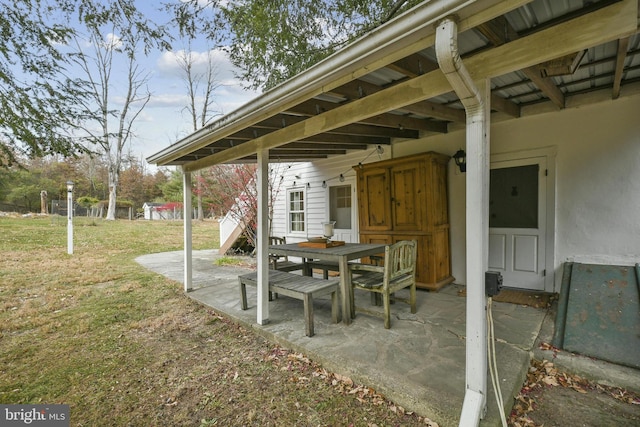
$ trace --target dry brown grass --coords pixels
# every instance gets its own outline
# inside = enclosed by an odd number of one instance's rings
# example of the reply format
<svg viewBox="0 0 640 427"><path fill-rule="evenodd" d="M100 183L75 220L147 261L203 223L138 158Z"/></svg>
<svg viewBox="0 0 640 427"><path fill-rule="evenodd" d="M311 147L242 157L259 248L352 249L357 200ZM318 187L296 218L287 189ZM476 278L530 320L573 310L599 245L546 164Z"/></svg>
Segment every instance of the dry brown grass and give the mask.
<svg viewBox="0 0 640 427"><path fill-rule="evenodd" d="M381 426L386 425L428 425L427 420L408 414L370 389L328 372L303 356L278 347L186 297L179 284L144 270L133 259L141 254L181 249L182 229L180 222L138 221L96 222L82 218L75 219L74 256L66 255L66 221L47 217L25 218L2 217L0 226L0 403L65 403L71 406L71 426L225 425L287 426L326 425ZM195 222L194 227L194 248L217 248L217 222Z"/></svg>

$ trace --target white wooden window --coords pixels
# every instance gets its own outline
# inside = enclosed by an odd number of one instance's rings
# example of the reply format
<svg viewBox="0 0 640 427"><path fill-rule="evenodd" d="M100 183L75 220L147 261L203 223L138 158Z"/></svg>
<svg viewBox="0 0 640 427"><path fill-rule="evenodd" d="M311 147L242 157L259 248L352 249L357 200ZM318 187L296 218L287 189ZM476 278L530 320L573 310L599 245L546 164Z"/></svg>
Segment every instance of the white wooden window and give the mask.
<svg viewBox="0 0 640 427"><path fill-rule="evenodd" d="M288 208L288 224L289 232L294 234L297 233L304 233L306 229L305 204L305 193L303 189L291 189L287 191Z"/></svg>

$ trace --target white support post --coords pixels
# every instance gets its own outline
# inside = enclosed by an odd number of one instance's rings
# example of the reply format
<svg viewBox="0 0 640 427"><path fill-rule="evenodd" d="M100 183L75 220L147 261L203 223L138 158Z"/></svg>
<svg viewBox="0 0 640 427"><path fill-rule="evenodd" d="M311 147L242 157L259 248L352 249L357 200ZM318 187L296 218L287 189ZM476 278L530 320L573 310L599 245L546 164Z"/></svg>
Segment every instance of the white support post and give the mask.
<svg viewBox="0 0 640 427"><path fill-rule="evenodd" d="M474 425L478 420L478 415L483 418L486 408L487 384L487 322L486 318L487 300L485 289L485 276L488 266L489 165L490 151L489 125L490 101L490 81L476 82L483 106L483 112L467 118L466 152L466 234L467 279L466 330L466 385L467 389L460 425Z"/></svg>
<svg viewBox="0 0 640 427"><path fill-rule="evenodd" d="M192 208L192 193L191 189L192 183L192 179L191 172L187 172L183 171L183 210L184 232L184 291L188 292L192 290L192 220L191 216Z"/></svg>
<svg viewBox="0 0 640 427"><path fill-rule="evenodd" d="M466 225L467 286L466 313L466 388L459 426L464 427L478 426L486 411L487 381L487 321L486 317L487 303L484 278L488 263L489 148L490 98L490 80L474 82L459 55L457 39L458 34L457 25L453 17L447 17L438 24L436 32L436 52L439 66L465 108L466 116Z"/></svg>
<svg viewBox="0 0 640 427"><path fill-rule="evenodd" d="M268 188L268 150L259 150L257 153L258 177L257 183L258 195L257 242L257 253L258 265L257 277L258 281L257 288L258 297L257 302L257 323L261 325L269 323L268 278L268 255L269 233L268 203L269 199Z"/></svg>

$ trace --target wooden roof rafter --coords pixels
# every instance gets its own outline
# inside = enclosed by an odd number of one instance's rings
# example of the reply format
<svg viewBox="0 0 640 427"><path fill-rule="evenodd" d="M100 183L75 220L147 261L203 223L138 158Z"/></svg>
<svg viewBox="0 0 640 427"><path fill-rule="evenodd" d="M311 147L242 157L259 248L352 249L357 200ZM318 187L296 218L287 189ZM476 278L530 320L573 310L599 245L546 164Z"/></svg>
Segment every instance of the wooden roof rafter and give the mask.
<svg viewBox="0 0 640 427"><path fill-rule="evenodd" d="M478 26L477 30L491 42L496 47L513 40L517 40L520 36L510 24L504 16L501 16ZM550 77L543 76L538 65L528 67L524 68L520 71L536 86L559 108L564 108L565 104L565 98L563 92L558 88Z"/></svg>
<svg viewBox="0 0 640 427"><path fill-rule="evenodd" d="M624 66L627 55L630 37L626 37L618 40L617 47L616 59L615 64L615 74L614 78L613 87L612 98L616 99L620 96L621 83L624 70Z"/></svg>

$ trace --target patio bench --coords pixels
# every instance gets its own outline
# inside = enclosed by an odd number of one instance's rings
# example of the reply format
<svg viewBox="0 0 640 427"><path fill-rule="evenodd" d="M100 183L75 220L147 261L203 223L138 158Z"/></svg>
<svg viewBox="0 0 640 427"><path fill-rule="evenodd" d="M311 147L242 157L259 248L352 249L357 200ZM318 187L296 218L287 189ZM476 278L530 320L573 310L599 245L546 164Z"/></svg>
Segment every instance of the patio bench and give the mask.
<svg viewBox="0 0 640 427"><path fill-rule="evenodd" d="M329 294L331 297L331 304L332 320L335 324L339 322L339 311L338 296L339 280L327 280L275 270L269 270L269 291L270 295L273 293L279 294L303 301L305 322L305 334L310 337L314 335L313 304L313 298L316 297ZM250 273L238 276L241 296L241 307L243 311L247 309L246 285L257 287L257 272Z"/></svg>

